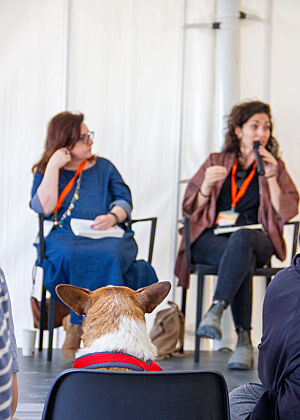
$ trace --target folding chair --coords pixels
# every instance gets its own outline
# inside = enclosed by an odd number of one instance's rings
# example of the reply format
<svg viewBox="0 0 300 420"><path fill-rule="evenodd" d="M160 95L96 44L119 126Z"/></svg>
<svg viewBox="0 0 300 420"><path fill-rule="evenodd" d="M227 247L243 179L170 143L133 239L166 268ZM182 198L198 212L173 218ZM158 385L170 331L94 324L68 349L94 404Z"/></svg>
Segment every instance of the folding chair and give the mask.
<svg viewBox="0 0 300 420"><path fill-rule="evenodd" d="M220 373L213 371L157 372L114 372L79 369L66 370L57 377L48 394L44 408L42 420L80 420L84 419L103 420L118 420L122 419L139 420L230 420L227 385L224 378Z"/></svg>
<svg viewBox="0 0 300 420"><path fill-rule="evenodd" d="M53 336L55 316L55 305L56 301L51 295L50 298L48 316L48 326L49 334L48 345L47 360L52 361ZM151 224L149 240L148 255L148 262L151 263L152 261L154 246L155 237L157 221L157 217L150 217L152 218L135 219L130 221L128 224L130 228L133 224L141 222L150 222ZM43 347L43 340L44 326L46 310L46 290L43 284L42 286L42 290L40 311L39 326L39 351L42 351ZM44 225L44 215L40 213L39 216L39 231L38 235L39 239L39 267L42 263L45 255Z"/></svg>

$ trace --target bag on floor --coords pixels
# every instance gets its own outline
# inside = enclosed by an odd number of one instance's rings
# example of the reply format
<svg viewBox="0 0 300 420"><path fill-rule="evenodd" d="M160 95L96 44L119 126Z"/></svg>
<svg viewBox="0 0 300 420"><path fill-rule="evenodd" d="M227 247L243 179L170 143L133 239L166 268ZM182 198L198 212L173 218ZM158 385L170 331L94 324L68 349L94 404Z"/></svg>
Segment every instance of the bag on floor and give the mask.
<svg viewBox="0 0 300 420"><path fill-rule="evenodd" d="M159 311L156 316L153 326L150 332L150 336L152 343L156 346L157 350L157 355L156 359L161 360L167 357L180 350L183 346L184 324L184 317L182 313L174 302L168 301L169 308Z"/></svg>
<svg viewBox="0 0 300 420"><path fill-rule="evenodd" d="M64 305L57 301L55 303L55 315L54 328L58 328L58 327L62 326L62 319L70 313L70 309ZM31 295L30 300L30 301L33 317L34 324L34 328L39 328L40 309L41 303L36 297L32 296ZM48 330L48 316L50 299L48 297L46 300L46 306L44 322L44 330Z"/></svg>
<svg viewBox="0 0 300 420"><path fill-rule="evenodd" d="M41 303L34 295L36 280L37 268L37 264L35 263L32 270L32 287L30 299L30 304L32 312L34 324L34 328L39 328L39 324L40 314ZM58 328L58 327L62 326L62 319L70 313L70 309L59 301L55 301L55 311L54 328ZM43 329L48 331L48 318L50 299L46 297L45 313Z"/></svg>

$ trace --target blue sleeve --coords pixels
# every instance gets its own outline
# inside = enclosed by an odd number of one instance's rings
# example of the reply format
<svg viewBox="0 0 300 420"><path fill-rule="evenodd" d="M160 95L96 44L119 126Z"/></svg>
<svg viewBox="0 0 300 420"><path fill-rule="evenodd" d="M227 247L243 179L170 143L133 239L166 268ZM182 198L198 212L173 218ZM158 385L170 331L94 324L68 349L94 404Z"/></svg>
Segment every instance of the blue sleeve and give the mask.
<svg viewBox="0 0 300 420"><path fill-rule="evenodd" d="M34 179L31 193L31 197L30 206L35 212L39 213L43 213L43 211L37 192L37 190L42 181L44 175L37 173L34 174Z"/></svg>
<svg viewBox="0 0 300 420"><path fill-rule="evenodd" d="M111 163L110 169L109 188L111 192L112 196L112 201L110 204L110 208L116 205L121 207L125 210L127 214L129 219L131 218L132 203L131 193L129 187L125 183L122 178L120 174L113 164Z"/></svg>

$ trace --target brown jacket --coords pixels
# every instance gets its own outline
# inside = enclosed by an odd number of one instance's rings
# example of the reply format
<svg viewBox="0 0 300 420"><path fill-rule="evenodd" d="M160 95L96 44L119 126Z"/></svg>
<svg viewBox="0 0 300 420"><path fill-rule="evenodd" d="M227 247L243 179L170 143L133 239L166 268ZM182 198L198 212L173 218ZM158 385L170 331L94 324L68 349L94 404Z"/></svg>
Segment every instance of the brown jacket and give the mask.
<svg viewBox="0 0 300 420"><path fill-rule="evenodd" d="M260 195L260 203L258 215L258 220L263 226L263 231L268 235L272 242L274 247L276 256L281 260L284 260L286 256L286 248L283 236L283 226L285 222L297 215L298 211L299 195L293 182L285 168L283 161L279 159L277 173L277 180L281 189L280 200L280 209L277 214L272 206L268 185L266 178L262 176L259 177ZM201 235L204 230L213 226L215 221L217 200L221 190L224 181L219 181L212 190L209 201L192 212L194 205L200 187L204 179L206 168L213 165L218 165L225 166L229 172L235 159L235 154L222 152L211 154L188 184L185 194L182 207L183 211L183 216L190 216L191 244ZM175 273L179 280L178 286L188 287L189 283L189 271L186 266L184 237L182 239L175 266Z"/></svg>

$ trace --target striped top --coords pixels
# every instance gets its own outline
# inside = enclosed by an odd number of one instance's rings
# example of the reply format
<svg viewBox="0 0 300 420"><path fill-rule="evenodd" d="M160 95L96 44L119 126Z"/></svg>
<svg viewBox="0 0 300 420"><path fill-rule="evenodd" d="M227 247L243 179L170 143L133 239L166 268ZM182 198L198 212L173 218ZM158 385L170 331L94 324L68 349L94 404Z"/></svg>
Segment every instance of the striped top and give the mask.
<svg viewBox="0 0 300 420"><path fill-rule="evenodd" d="M1 289L3 289L3 294L7 294L8 304L8 318L7 316L8 329L10 332L11 347L12 357L12 372L19 372L19 367L17 357L17 347L14 330L14 325L12 315L11 303L9 294L5 278L5 276L1 268L0 269Z"/></svg>
<svg viewBox="0 0 300 420"><path fill-rule="evenodd" d="M11 397L12 375L12 362L11 339L11 333L9 327L10 307L8 291L2 270L0 273L0 418L4 420L11 418Z"/></svg>

